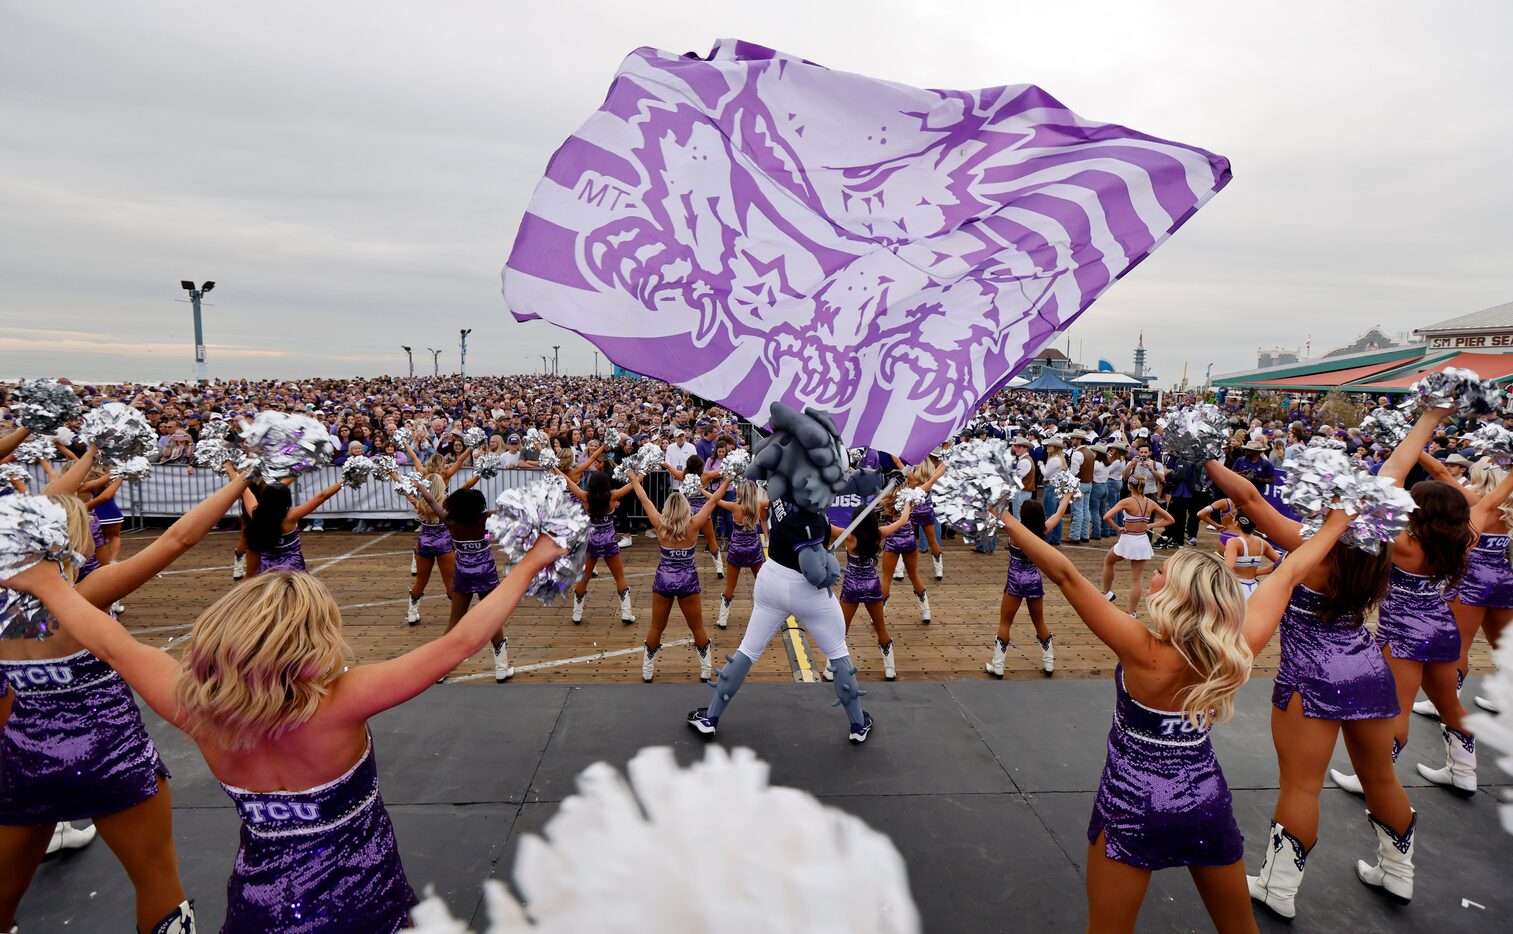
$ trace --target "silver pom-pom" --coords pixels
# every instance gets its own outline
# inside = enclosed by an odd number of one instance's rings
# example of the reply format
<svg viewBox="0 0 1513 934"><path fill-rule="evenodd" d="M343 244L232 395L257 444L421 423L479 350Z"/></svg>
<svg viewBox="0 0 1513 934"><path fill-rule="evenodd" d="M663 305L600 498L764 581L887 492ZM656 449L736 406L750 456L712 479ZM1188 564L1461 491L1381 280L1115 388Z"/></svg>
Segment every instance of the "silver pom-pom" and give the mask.
<svg viewBox="0 0 1513 934"><path fill-rule="evenodd" d="M866 448L850 448L847 451L849 465L853 470L858 469L866 453Z"/></svg>
<svg viewBox="0 0 1513 934"><path fill-rule="evenodd" d="M622 461L614 468L613 475L615 480L622 483L628 480L627 471L633 471L642 476L658 468L662 464L664 457L663 449L658 445L650 443L645 443L632 455Z"/></svg>
<svg viewBox="0 0 1513 934"><path fill-rule="evenodd" d="M622 433L616 429L611 427L604 429L602 436L602 440L605 447L610 450L617 450L622 440Z"/></svg>
<svg viewBox="0 0 1513 934"><path fill-rule="evenodd" d="M1050 478L1049 485L1056 493L1059 499L1070 499L1074 501L1081 498L1080 482L1078 477L1069 470L1064 470Z"/></svg>
<svg viewBox="0 0 1513 934"><path fill-rule="evenodd" d="M906 486L897 490L894 497L896 504L900 511L905 507L912 509L916 508L923 503L926 493L921 487Z"/></svg>
<svg viewBox="0 0 1513 934"><path fill-rule="evenodd" d="M393 482L396 490L403 495L416 498L422 498L422 489L428 489L425 476L417 473L407 473L398 476Z"/></svg>
<svg viewBox="0 0 1513 934"><path fill-rule="evenodd" d="M1354 517L1341 539L1344 544L1372 553L1378 553L1382 544L1394 540L1407 526L1409 514L1417 507L1412 497L1389 478L1374 476L1354 465L1343 452L1324 447L1309 447L1285 463L1288 473L1280 494L1282 501L1300 516L1304 537L1312 536L1322 526L1331 508L1341 508Z"/></svg>
<svg viewBox="0 0 1513 934"><path fill-rule="evenodd" d="M947 470L933 486L931 496L935 513L942 523L970 535L997 528L997 523L988 510L996 508L1022 487L1013 465L1013 459L1006 443L1001 440L975 440L950 447L945 456ZM924 496L915 488L907 488L898 493L899 499Z"/></svg>
<svg viewBox="0 0 1513 934"><path fill-rule="evenodd" d="M535 576L525 593L547 605L564 598L582 575L586 554L586 542L589 525L588 515L576 498L570 494L563 477L552 475L525 486L501 492L496 501L496 512L485 523L511 569L523 559L541 535L548 535L568 552Z"/></svg>
<svg viewBox="0 0 1513 934"><path fill-rule="evenodd" d="M524 437L524 446L535 450L539 452L550 451L552 448L550 436L543 430L536 428L526 430Z"/></svg>
<svg viewBox="0 0 1513 934"><path fill-rule="evenodd" d="M345 485L349 488L355 489L360 487L377 475L377 469L373 460L364 455L354 455L349 457L341 467L341 477Z"/></svg>
<svg viewBox="0 0 1513 934"><path fill-rule="evenodd" d="M203 425L198 439L202 442L208 440L228 440L232 432L232 424L220 416L213 416Z"/></svg>
<svg viewBox="0 0 1513 934"><path fill-rule="evenodd" d="M1475 454L1475 459L1487 457L1500 464L1507 463L1513 448L1513 433L1497 422L1488 422L1463 437L1464 445Z"/></svg>
<svg viewBox="0 0 1513 934"><path fill-rule="evenodd" d="M110 471L110 478L118 478L128 482L139 482L146 479L152 469L152 464L144 457L134 457L113 466Z"/></svg>
<svg viewBox="0 0 1513 934"><path fill-rule="evenodd" d="M471 427L462 432L462 439L464 446L475 451L484 447L487 443L488 438L487 434L483 429L476 427Z"/></svg>
<svg viewBox="0 0 1513 934"><path fill-rule="evenodd" d="M60 506L43 496L13 495L0 500L0 578L9 578L44 560L54 560L60 563L77 564L80 558L72 549L67 526L67 515ZM0 639L47 638L57 633L56 622L36 598L3 588L0 592Z"/></svg>
<svg viewBox="0 0 1513 934"><path fill-rule="evenodd" d="M7 492L19 492L21 485L30 485L32 479L28 471L13 463L0 464L0 491Z"/></svg>
<svg viewBox="0 0 1513 934"><path fill-rule="evenodd" d="M1181 461L1201 461L1223 459L1228 437L1227 416L1218 406L1206 403L1183 407L1158 420L1158 425L1163 429L1162 438L1164 449Z"/></svg>
<svg viewBox="0 0 1513 934"><path fill-rule="evenodd" d="M1345 441L1335 438L1322 435L1315 435L1310 438L1307 448L1318 450L1318 449L1345 452L1347 448Z"/></svg>
<svg viewBox="0 0 1513 934"><path fill-rule="evenodd" d="M1360 429L1381 443L1390 447L1395 447L1405 439L1412 429L1412 425L1398 409L1375 408L1361 423Z"/></svg>
<svg viewBox="0 0 1513 934"><path fill-rule="evenodd" d="M750 463L750 455L748 451L741 449L733 451L722 461L721 472L723 477L730 479L733 483L745 478L746 471Z"/></svg>
<svg viewBox="0 0 1513 934"><path fill-rule="evenodd" d="M330 463L334 454L334 444L326 427L308 416L270 411L260 412L243 434L246 451L260 458L259 472L266 482L277 482L306 471L323 468Z"/></svg>
<svg viewBox="0 0 1513 934"><path fill-rule="evenodd" d="M496 476L503 467L503 454L493 452L476 455L473 460L473 465L476 472L481 478L488 479Z"/></svg>
<svg viewBox="0 0 1513 934"><path fill-rule="evenodd" d="M1498 411L1506 404L1506 393L1493 382L1482 380L1476 372L1468 369L1449 367L1443 370L1426 374L1411 385L1407 400L1399 406L1406 409L1418 404L1426 408L1452 407L1461 416L1484 416Z"/></svg>
<svg viewBox="0 0 1513 934"><path fill-rule="evenodd" d="M14 458L18 463L27 464L36 464L45 460L50 461L57 454L57 449L51 438L34 436L21 443L14 451Z"/></svg>
<svg viewBox="0 0 1513 934"><path fill-rule="evenodd" d="M79 416L82 410L82 405L73 389L52 379L23 380L13 393L11 407L12 414L18 424L40 434L51 433Z"/></svg>
<svg viewBox="0 0 1513 934"><path fill-rule="evenodd" d="M195 464L219 472L224 472L224 466L227 462L236 463L241 459L242 453L231 445L222 437L202 437L195 445L193 459Z"/></svg>
<svg viewBox="0 0 1513 934"><path fill-rule="evenodd" d="M403 450L412 444L413 440L413 431L407 426L399 426L390 434L390 439L398 450Z"/></svg>
<svg viewBox="0 0 1513 934"><path fill-rule="evenodd" d="M679 491L687 498L691 500L697 497L705 497L706 493L699 474L690 473L685 475L679 486Z"/></svg>
<svg viewBox="0 0 1513 934"><path fill-rule="evenodd" d="M79 436L84 443L94 445L98 451L98 461L104 464L117 464L139 457L145 457L157 450L157 434L141 412L123 403L111 402L91 410L85 414Z"/></svg>
<svg viewBox="0 0 1513 934"><path fill-rule="evenodd" d="M376 479L389 481L398 471L398 462L394 457L387 455L376 455L371 458Z"/></svg>

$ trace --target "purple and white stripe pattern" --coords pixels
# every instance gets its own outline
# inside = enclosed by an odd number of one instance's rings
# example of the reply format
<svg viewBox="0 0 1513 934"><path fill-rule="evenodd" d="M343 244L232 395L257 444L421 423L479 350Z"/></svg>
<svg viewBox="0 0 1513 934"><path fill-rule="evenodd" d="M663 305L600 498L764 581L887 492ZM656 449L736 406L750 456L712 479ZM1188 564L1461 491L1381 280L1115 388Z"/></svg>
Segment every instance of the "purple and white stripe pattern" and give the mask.
<svg viewBox="0 0 1513 934"><path fill-rule="evenodd" d="M831 411L847 446L882 448L916 461L966 421L977 406L1129 269L1145 258L1230 179L1228 160L1203 150L1078 117L1034 85L1017 85L973 91L925 90L837 71L744 42L721 39L707 60L642 47L625 59L602 107L554 154L528 208L503 274L505 301L519 320L543 318L581 334L627 369L661 378L763 422L772 400Z"/></svg>

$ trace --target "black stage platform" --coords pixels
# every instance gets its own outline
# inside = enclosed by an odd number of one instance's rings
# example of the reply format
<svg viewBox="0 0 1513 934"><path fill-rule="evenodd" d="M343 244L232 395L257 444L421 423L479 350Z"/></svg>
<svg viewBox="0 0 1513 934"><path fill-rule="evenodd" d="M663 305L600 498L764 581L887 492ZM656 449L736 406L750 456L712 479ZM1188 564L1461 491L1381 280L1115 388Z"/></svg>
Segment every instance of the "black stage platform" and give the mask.
<svg viewBox="0 0 1513 934"><path fill-rule="evenodd" d="M851 747L828 685L750 685L721 724L720 743L750 747L771 764L772 782L805 789L890 835L908 862L912 889L929 932L1078 931L1085 925L1085 831L1102 764L1115 689L1109 681L866 684L877 727L865 747ZM441 686L373 723L385 799L394 818L408 875L418 890L430 884L481 931L481 880L491 875L508 879L519 834L541 829L583 768L602 759L620 768L642 746L671 745L684 764L701 755L702 743L682 724L684 713L708 700L705 686L660 684L589 686ZM1419 815L1416 900L1397 907L1356 881L1352 866L1374 848L1361 800L1326 786L1321 838L1308 867L1294 932L1504 931L1513 912L1513 837L1500 830L1492 790L1465 800L1420 780L1413 763L1442 760L1437 723L1417 717L1399 768ZM152 717L148 722L172 771L182 871L205 931L218 929L238 828L227 799L184 737ZM132 893L125 875L102 842L43 864L21 908L23 932L129 931ZM1247 685L1236 719L1218 730L1215 740L1247 841L1247 866L1257 869L1278 781L1269 726L1269 680ZM1185 871L1156 874L1139 921L1144 931L1208 931L1207 917ZM1485 789L1510 783L1482 754L1481 780ZM1262 913L1262 930L1288 929ZM695 868L667 866L649 871L686 873ZM1336 763L1348 768L1341 743Z"/></svg>

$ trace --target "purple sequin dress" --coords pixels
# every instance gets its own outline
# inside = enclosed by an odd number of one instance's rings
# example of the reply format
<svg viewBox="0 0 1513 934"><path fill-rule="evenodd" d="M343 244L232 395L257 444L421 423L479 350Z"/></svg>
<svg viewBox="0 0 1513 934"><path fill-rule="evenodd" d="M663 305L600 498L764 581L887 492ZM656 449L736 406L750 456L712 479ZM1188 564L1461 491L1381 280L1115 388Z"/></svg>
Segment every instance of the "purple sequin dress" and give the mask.
<svg viewBox="0 0 1513 934"><path fill-rule="evenodd" d="M97 557L100 549L104 547L106 541L102 531L101 524L97 516L91 511L88 518L90 532L94 546L94 551L80 567L78 580L82 580L100 567Z"/></svg>
<svg viewBox="0 0 1513 934"><path fill-rule="evenodd" d="M874 558L863 558L848 552L846 565L839 598L842 603L863 604L884 602L878 570L878 561Z"/></svg>
<svg viewBox="0 0 1513 934"><path fill-rule="evenodd" d="M587 557L599 559L618 556L621 550L618 543L618 535L615 528L613 515L610 515L598 520L591 520L587 543Z"/></svg>
<svg viewBox="0 0 1513 934"><path fill-rule="evenodd" d="M653 583L653 593L661 596L672 597L681 597L695 595L702 593L694 558L695 548L669 548L662 545Z"/></svg>
<svg viewBox="0 0 1513 934"><path fill-rule="evenodd" d="M1025 599L1044 598L1042 574L1037 566L1029 560L1023 551L1010 544L1007 579L1004 594Z"/></svg>
<svg viewBox="0 0 1513 934"><path fill-rule="evenodd" d="M455 549L450 533L444 523L421 523L418 532L415 554L420 557L434 558L453 553Z"/></svg>
<svg viewBox="0 0 1513 934"><path fill-rule="evenodd" d="M500 580L489 540L475 540L454 540L454 546L456 551L452 592L468 594L487 594L498 588Z"/></svg>
<svg viewBox="0 0 1513 934"><path fill-rule="evenodd" d="M935 518L931 493L926 492L922 500L911 509L910 516L910 526L915 529L927 526L934 526Z"/></svg>
<svg viewBox="0 0 1513 934"><path fill-rule="evenodd" d="M316 788L298 792L253 792L222 785L236 806L241 822L240 845L227 887L228 901L223 934L346 932L395 932L409 925L409 909L418 901L405 875L391 822L379 792L376 764L371 746L347 774Z"/></svg>
<svg viewBox="0 0 1513 934"><path fill-rule="evenodd" d="M169 774L144 726L132 692L108 664L82 650L64 658L24 661L0 660L0 671L15 696L10 715L0 736L0 824L36 826L113 814L141 803L158 793L157 777Z"/></svg>
<svg viewBox="0 0 1513 934"><path fill-rule="evenodd" d="M1507 554L1509 538L1508 533L1494 534L1483 533L1469 553L1465 574L1457 585L1457 595L1461 603L1470 606L1492 608L1513 608L1513 569Z"/></svg>
<svg viewBox="0 0 1513 934"><path fill-rule="evenodd" d="M272 549L260 553L259 572L277 571L302 572L307 570L302 551L299 528L281 536L277 545Z"/></svg>
<svg viewBox="0 0 1513 934"><path fill-rule="evenodd" d="M1301 585L1294 590L1281 621L1281 656L1272 696L1274 706L1285 710L1294 692L1300 695L1306 717L1335 720L1384 719L1397 716L1399 711L1394 678L1372 633L1365 627L1359 615L1326 620L1317 614L1324 600L1319 593Z"/></svg>
<svg viewBox="0 0 1513 934"><path fill-rule="evenodd" d="M1392 565L1389 571L1389 590L1379 609L1378 639L1387 644L1395 658L1429 663L1458 661L1460 654L1460 633L1450 606L1446 601L1441 580L1429 576L1411 573Z"/></svg>
<svg viewBox="0 0 1513 934"><path fill-rule="evenodd" d="M761 541L760 526L754 525L749 527L737 525L733 531L727 547L726 560L731 567L748 568L758 568L765 560Z"/></svg>
<svg viewBox="0 0 1513 934"><path fill-rule="evenodd" d="M902 555L916 552L918 547L914 528L910 525L905 525L904 527L886 537L884 541L884 551ZM911 512L911 516L915 513Z"/></svg>
<svg viewBox="0 0 1513 934"><path fill-rule="evenodd" d="M1116 670L1116 706L1107 742L1107 755L1088 831L1090 844L1103 832L1107 857L1150 871L1179 866L1226 866L1243 859L1243 836L1233 816L1232 798L1205 729L1197 729L1178 712L1156 710L1139 704L1126 692L1121 665Z"/></svg>

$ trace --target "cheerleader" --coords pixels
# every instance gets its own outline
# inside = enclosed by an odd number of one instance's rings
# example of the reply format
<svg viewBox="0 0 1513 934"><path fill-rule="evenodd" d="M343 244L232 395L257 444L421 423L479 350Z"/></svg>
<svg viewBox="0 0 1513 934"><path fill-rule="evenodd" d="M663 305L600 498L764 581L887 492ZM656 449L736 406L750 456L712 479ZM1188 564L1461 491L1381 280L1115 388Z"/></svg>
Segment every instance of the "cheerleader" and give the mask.
<svg viewBox="0 0 1513 934"><path fill-rule="evenodd" d="M1222 555L1227 566L1233 570L1248 599L1259 585L1261 577L1270 573L1281 556L1269 542L1254 533L1254 524L1250 518L1236 510L1230 509L1227 521L1233 524L1235 530L1222 547Z"/></svg>
<svg viewBox="0 0 1513 934"><path fill-rule="evenodd" d="M1283 918L1295 917L1295 902L1310 853L1319 837L1320 793L1331 756L1341 734L1366 800L1368 820L1377 841L1377 862L1356 861L1357 878L1404 901L1413 895L1415 814L1394 769L1394 722L1401 709L1391 669L1364 619L1385 595L1394 547L1374 553L1340 544L1295 587L1281 625L1281 659L1273 687L1272 734L1278 757L1280 790L1269 829L1269 843L1259 874L1248 878L1252 898ZM1237 509L1250 518L1275 546L1291 554L1305 545L1299 522L1283 517L1249 480L1212 459L1205 468ZM1401 477L1428 440L1434 425L1427 412L1382 470ZM1250 606L1277 576L1276 571L1259 588ZM1444 410L1431 410L1435 422Z"/></svg>
<svg viewBox="0 0 1513 934"><path fill-rule="evenodd" d="M1145 482L1142 477L1131 475L1126 482L1127 496L1116 503L1102 516L1103 521L1112 523L1116 517L1120 517L1119 526L1121 530L1118 540L1105 556L1102 580L1104 595L1109 602L1114 602L1116 598L1112 587L1118 562L1129 560L1131 581L1127 607L1130 616L1136 616L1144 586L1144 566L1154 555L1149 533L1171 525L1174 521L1171 515L1145 493Z"/></svg>
<svg viewBox="0 0 1513 934"><path fill-rule="evenodd" d="M450 633L464 618L475 595L482 601L501 586L485 523L490 514L485 497L481 492L468 486L449 494L443 502L438 502L429 489L421 488L422 496L429 507L445 525L453 540L454 560L450 613L445 632ZM508 662L507 642L502 623L490 636L496 683L503 683L515 675ZM443 672L436 683L446 680Z"/></svg>
<svg viewBox="0 0 1513 934"><path fill-rule="evenodd" d="M409 925L409 909L418 901L405 876L393 830L380 793L368 719L410 699L477 651L506 622L534 576L562 552L543 536L502 585L447 634L398 658L350 668L336 603L320 580L304 573L265 573L234 588L198 617L181 659L142 643L41 563L5 583L38 596L61 623L65 636L77 639L137 691L151 708L195 740L209 768L233 802L241 822L240 844L227 890L225 931L396 931ZM165 929L139 910L138 931L193 931L192 920ZM121 836L122 853L145 846L142 840ZM166 791L149 800L158 802L167 821ZM122 816L96 819L109 841L106 825ZM171 836L164 844L171 858Z"/></svg>
<svg viewBox="0 0 1513 934"><path fill-rule="evenodd" d="M9 694L9 710L0 741L0 866L0 930L15 930L17 906L61 822L89 819L121 863L136 890L135 929L144 932L193 932L193 912L180 880L173 831L169 774L144 726L135 699L110 662L65 624L62 631L46 640L0 640L0 695ZM20 576L62 593L89 612L110 620L100 612L158 574L203 538L239 497L245 484L232 470L229 483L184 515L140 552L111 566L87 561L75 586L61 578L56 565L44 561ZM92 447L75 467L49 488L68 516L72 548L90 556L94 548L82 502L67 492L77 489L95 455ZM21 579L4 582L19 591L29 589Z"/></svg>
<svg viewBox="0 0 1513 934"><path fill-rule="evenodd" d="M910 510L910 525L916 536L922 531L931 555L935 581L943 581L943 558L936 530L936 520L929 491L946 470L946 464L928 455L921 463L909 468L904 472L908 488L924 490L923 498ZM895 456L894 461L903 470L903 464ZM914 579L917 584L917 574Z"/></svg>
<svg viewBox="0 0 1513 934"><path fill-rule="evenodd" d="M618 536L615 527L615 513L621 500L634 489L629 483L613 490L611 474L595 470L587 473L586 490L578 485L573 472L561 474L575 497L586 506L590 521L585 568L574 590L572 620L575 625L581 623L588 584L598 560L603 560L613 575L618 596L622 624L631 625L637 620L632 610L629 584L625 575Z"/></svg>
<svg viewBox="0 0 1513 934"><path fill-rule="evenodd" d="M1222 498L1199 510L1198 517L1201 522L1218 533L1219 539L1219 553L1224 555L1227 544L1239 532L1234 523L1236 511L1230 499Z"/></svg>
<svg viewBox="0 0 1513 934"><path fill-rule="evenodd" d="M674 600L678 603L692 634L700 668L699 680L707 682L712 672L711 642L702 622L701 590L694 555L701 530L706 533L709 519L731 481L724 477L696 513L691 508L690 501L678 490L671 491L659 512L642 487L638 475L632 470L629 474L631 486L643 506L659 542L660 554L653 585L653 616L643 648L642 671L643 682L653 681L655 661ZM690 472L695 470L696 455L689 458Z"/></svg>
<svg viewBox="0 0 1513 934"><path fill-rule="evenodd" d="M717 470L705 470L705 463L703 458L696 454L689 456L682 470L664 462L663 466L679 484L690 474L699 478L700 489L704 491L687 497L690 511L697 513L701 511L708 500L708 493L713 489L711 485L721 480L723 474ZM717 579L726 579L725 569L716 534L712 522L702 528L699 533L704 538L708 552L715 566Z"/></svg>
<svg viewBox="0 0 1513 934"><path fill-rule="evenodd" d="M922 625L929 625L932 621L927 592L918 570L918 538L912 525L897 526L897 531L884 537L883 543L881 585L884 603L889 599L893 580L900 579L906 573L912 585L919 605ZM884 520L890 528L895 527L897 519L908 515L910 511L907 507L899 504L896 491L883 498L877 508L884 513Z"/></svg>
<svg viewBox="0 0 1513 934"><path fill-rule="evenodd" d="M1236 691L1248 680L1254 654L1266 645L1281 619L1290 589L1317 565L1349 523L1343 512L1335 510L1323 527L1246 603L1234 577L1214 554L1184 548L1166 560L1153 576L1149 608L1153 630L1109 604L1055 547L1005 513L1004 523L1011 541L1057 585L1095 636L1117 654L1115 712L1107 743L1107 757L1089 826L1086 882L1090 931L1133 931L1152 871L1179 866L1187 867L1217 931L1256 931L1256 924L1245 887L1243 837L1233 815L1232 798L1209 739L1209 731L1232 716Z"/></svg>
<svg viewBox="0 0 1513 934"><path fill-rule="evenodd" d="M1478 541L1469 553L1466 568L1451 606L1462 638L1457 683L1463 682L1469 666L1469 652L1478 629L1482 630L1490 646L1496 650L1502 630L1513 617L1513 568L1509 559L1509 531L1513 526L1513 501L1509 501L1508 472L1487 460L1479 460L1470 472L1471 488L1463 490L1472 507L1472 524L1479 532ZM1435 480L1460 487L1442 461L1424 453L1419 462ZM1429 716L1438 716L1433 701L1426 700L1414 705L1414 712ZM1474 697L1476 704L1489 712L1497 712L1493 704L1482 697Z"/></svg>
<svg viewBox="0 0 1513 934"><path fill-rule="evenodd" d="M743 479L736 485L735 500L718 500L717 506L731 516L733 528L726 550L730 572L726 580L716 624L721 630L728 627L730 609L741 568L749 569L754 577L766 559L762 543L763 530L766 526L768 504L753 481Z"/></svg>
<svg viewBox="0 0 1513 934"><path fill-rule="evenodd" d="M294 477L273 484L259 483L248 487L242 494L243 514L247 516L243 537L248 558L248 576L272 570L306 571L298 523L343 489L344 481L338 480L298 506L292 506L291 486Z"/></svg>
<svg viewBox="0 0 1513 934"><path fill-rule="evenodd" d="M1054 673L1054 651L1053 638L1044 620L1044 592L1041 572L1020 547L1010 544L1006 586L1000 602L1000 619L992 658L985 666L985 670L996 677L1003 678L1005 657L1011 638L1011 625L1022 602L1027 602L1029 615L1041 650L1042 671L1048 675ZM1061 524L1071 502L1070 498L1062 498L1054 515L1047 520L1041 501L1027 499L1021 507L1019 520L1027 529L1043 538ZM994 510L994 515L1002 525L1002 517Z"/></svg>
<svg viewBox="0 0 1513 934"><path fill-rule="evenodd" d="M878 560L886 537L912 525L912 510L905 505L901 516L887 526L879 527L875 510L867 512L844 542L847 561L841 586L839 600L847 635L858 606L865 606L875 631L883 658L885 679L891 681L897 678L893 644L886 625L884 608L885 598L878 570ZM826 681L834 681L834 667L828 659L822 674ZM831 536L837 537L844 533L844 529L831 525Z"/></svg>
<svg viewBox="0 0 1513 934"><path fill-rule="evenodd" d="M414 510L418 519L417 542L412 554L412 566L416 568L415 577L409 592L406 623L411 626L417 625L421 619L419 606L434 567L439 568L446 593L451 596L455 567L455 546L446 525L431 507L425 498L407 495L406 499ZM429 473L422 479L432 499L438 501L445 498L451 474ZM459 489L471 489L481 479L475 474ZM461 464L460 459L454 467Z"/></svg>

